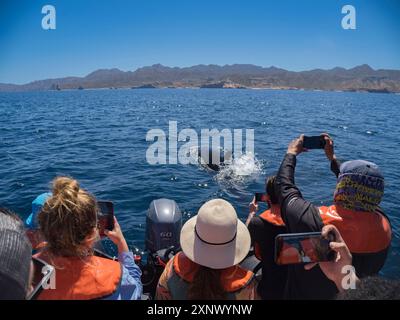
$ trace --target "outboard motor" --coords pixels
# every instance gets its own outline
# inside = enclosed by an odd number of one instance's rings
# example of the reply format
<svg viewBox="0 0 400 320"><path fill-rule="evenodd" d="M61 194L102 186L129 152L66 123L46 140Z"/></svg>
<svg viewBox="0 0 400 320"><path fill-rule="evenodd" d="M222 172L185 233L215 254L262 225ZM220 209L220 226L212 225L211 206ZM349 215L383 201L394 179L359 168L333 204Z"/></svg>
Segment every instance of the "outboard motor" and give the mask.
<svg viewBox="0 0 400 320"><path fill-rule="evenodd" d="M159 277L163 271L166 264L172 256L180 250L180 234L182 226L182 215L177 203L173 200L163 198L152 201L146 215L146 223L145 244L147 255L147 264L142 267L142 281L144 288L144 292L154 297L155 292Z"/></svg>
<svg viewBox="0 0 400 320"><path fill-rule="evenodd" d="M178 249L180 245L179 242L182 225L182 215L178 206L174 200L164 199L158 199L152 201L146 216L146 239L145 243L147 251L152 252L157 252L157 251L172 247Z"/></svg>

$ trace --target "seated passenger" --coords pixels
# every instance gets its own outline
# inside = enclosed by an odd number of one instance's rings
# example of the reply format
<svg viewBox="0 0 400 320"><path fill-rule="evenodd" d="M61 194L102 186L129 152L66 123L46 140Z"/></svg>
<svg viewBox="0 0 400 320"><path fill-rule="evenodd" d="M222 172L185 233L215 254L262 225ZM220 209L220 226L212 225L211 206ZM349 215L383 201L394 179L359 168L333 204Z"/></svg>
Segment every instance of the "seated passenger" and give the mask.
<svg viewBox="0 0 400 320"><path fill-rule="evenodd" d="M329 207L318 207L303 199L302 195L294 182L294 174L296 163L296 157L303 151L303 135L291 142L277 175L275 186L281 206L281 214L289 233L320 231L327 224L331 224L337 227L353 256L353 261L358 277L377 274L384 264L391 241L391 231L390 222L379 207L383 195L384 185L384 179L377 165L363 160L348 161L340 165L335 156L332 139L324 133L326 155L331 162L331 168L338 176L333 205ZM293 299L330 299L336 295L337 289L333 282L329 281L318 267L306 273L302 265L290 265L288 269L288 282L286 288L285 297Z"/></svg>
<svg viewBox="0 0 400 320"><path fill-rule="evenodd" d="M164 271L159 280L156 295L156 299L199 299L203 300L224 299L249 300L257 298L257 282L254 273L238 266L248 253L250 248L250 236L245 224L238 219L236 212L232 205L223 199L215 199L207 202L200 208L197 215L186 222L182 229L180 239L182 251L175 255L167 264Z"/></svg>
<svg viewBox="0 0 400 320"><path fill-rule="evenodd" d="M0 211L0 300L24 300L32 289L30 283L31 283L30 274L32 266L31 261L31 246L25 234L25 230L22 222L19 217L3 207Z"/></svg>
<svg viewBox="0 0 400 320"><path fill-rule="evenodd" d="M114 230L105 233L118 248L118 262L93 255L93 244L98 238L97 213L97 206L95 198L85 190L81 189L77 181L66 177L57 177L53 182L53 194L45 203L38 216L40 229L47 243L46 247L35 256L54 266L55 270L56 289L43 290L37 299L47 300L52 299L95 299L128 300L140 299L142 294L141 271L134 261L133 253L129 251L128 247L116 218Z"/></svg>
<svg viewBox="0 0 400 320"><path fill-rule="evenodd" d="M258 216L255 215L258 209L258 204L254 198L250 206L250 212L247 222L253 245L255 254L262 264L262 277L258 287L258 292L262 299L283 299L284 289L286 284L287 270L287 266L280 266L275 263L275 237L279 234L288 232L281 217L279 203L274 189L275 175L266 179L266 193L268 197L267 203L269 208Z"/></svg>

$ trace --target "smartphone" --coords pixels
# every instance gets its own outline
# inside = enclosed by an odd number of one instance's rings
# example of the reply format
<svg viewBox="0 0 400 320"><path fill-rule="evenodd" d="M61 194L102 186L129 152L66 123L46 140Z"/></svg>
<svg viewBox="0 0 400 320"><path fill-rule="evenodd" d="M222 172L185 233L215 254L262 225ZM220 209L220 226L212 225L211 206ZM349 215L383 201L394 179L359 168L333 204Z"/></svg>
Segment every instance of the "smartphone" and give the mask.
<svg viewBox="0 0 400 320"><path fill-rule="evenodd" d="M42 291L48 284L52 277L54 273L54 267L48 264L42 260L38 258L32 257L32 267L33 265L32 275L33 275L31 284L34 290L27 296L27 300L35 300L39 295Z"/></svg>
<svg viewBox="0 0 400 320"><path fill-rule="evenodd" d="M267 202L269 198L268 194L264 193L255 193L255 201L258 202Z"/></svg>
<svg viewBox="0 0 400 320"><path fill-rule="evenodd" d="M99 201L97 202L98 210L98 221L99 233L101 237L105 236L104 230L113 230L114 228L114 207L113 202L109 201Z"/></svg>
<svg viewBox="0 0 400 320"><path fill-rule="evenodd" d="M324 149L326 142L324 138L324 136L304 136L303 147L307 149Z"/></svg>
<svg viewBox="0 0 400 320"><path fill-rule="evenodd" d="M277 265L299 264L328 261L333 261L336 257L336 252L329 247L330 242L335 241L334 233L330 233L327 238L322 237L321 232L311 232L309 233L279 234L275 239L275 261Z"/></svg>

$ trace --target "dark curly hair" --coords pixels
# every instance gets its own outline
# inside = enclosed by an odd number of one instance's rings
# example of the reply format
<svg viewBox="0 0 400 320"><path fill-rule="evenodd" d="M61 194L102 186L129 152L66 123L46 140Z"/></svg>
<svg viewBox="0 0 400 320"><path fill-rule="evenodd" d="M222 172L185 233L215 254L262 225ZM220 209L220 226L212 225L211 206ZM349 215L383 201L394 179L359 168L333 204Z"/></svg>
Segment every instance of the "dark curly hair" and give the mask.
<svg viewBox="0 0 400 320"><path fill-rule="evenodd" d="M362 278L360 282L357 285L356 289L350 289L338 294L337 300L400 300L400 280L387 279L379 276L369 276L371 277Z"/></svg>
<svg viewBox="0 0 400 320"><path fill-rule="evenodd" d="M276 176L268 176L265 183L266 187L266 192L269 196L272 204L278 204L278 196L276 195L275 188L275 184Z"/></svg>

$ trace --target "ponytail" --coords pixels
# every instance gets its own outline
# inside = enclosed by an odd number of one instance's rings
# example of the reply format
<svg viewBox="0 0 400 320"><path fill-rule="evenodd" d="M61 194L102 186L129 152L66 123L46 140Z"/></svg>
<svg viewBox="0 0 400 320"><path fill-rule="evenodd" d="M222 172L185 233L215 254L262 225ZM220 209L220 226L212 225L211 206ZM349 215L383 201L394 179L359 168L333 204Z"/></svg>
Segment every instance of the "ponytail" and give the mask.
<svg viewBox="0 0 400 320"><path fill-rule="evenodd" d="M92 234L97 226L97 207L95 198L85 190L81 189L78 181L67 177L58 177L53 180L52 196L47 200L38 216L40 228L48 244L48 248L54 255L65 256L78 256L87 255L88 249L85 245L85 241Z"/></svg>

